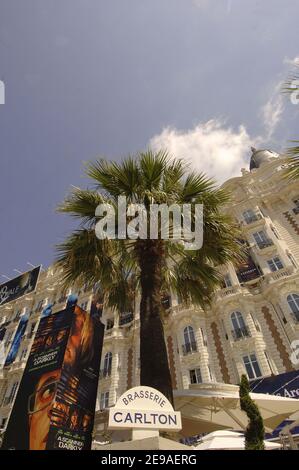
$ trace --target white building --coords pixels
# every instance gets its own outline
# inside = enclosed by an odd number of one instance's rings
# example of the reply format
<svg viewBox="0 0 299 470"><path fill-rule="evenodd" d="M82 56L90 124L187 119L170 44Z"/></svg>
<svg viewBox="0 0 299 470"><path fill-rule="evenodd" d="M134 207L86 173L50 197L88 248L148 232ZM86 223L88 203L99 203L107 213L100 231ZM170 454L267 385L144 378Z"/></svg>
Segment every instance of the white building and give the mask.
<svg viewBox="0 0 299 470"><path fill-rule="evenodd" d="M183 305L174 297L165 300L165 335L173 384L173 388L188 388L190 383L215 381L236 384L244 372L251 379L298 369L299 364L293 364L291 358L293 341L299 338L299 181L290 182L283 177L286 163L284 157L270 151L253 149L249 171L242 169L242 176L230 179L223 186L232 192L232 203L226 210L241 223L244 240L249 244L251 257L247 266L235 267L231 264L219 268L223 275L223 288L216 291L212 307L204 311L196 307ZM134 313L117 314L104 310L103 317L106 327L98 395L95 434L99 439L107 416L106 408L113 405L119 396L127 389L139 384L139 322L138 301ZM21 315L27 308L31 313L26 332L15 361L10 367L0 370L0 428L4 429L10 412L43 307L50 302L55 302L54 311L58 311L64 307L66 298L61 293L60 273L51 268L42 273L35 293L0 307L0 331L4 326L6 330L0 349L0 356L6 357ZM79 293L79 306L89 309L92 293L83 289Z"/></svg>

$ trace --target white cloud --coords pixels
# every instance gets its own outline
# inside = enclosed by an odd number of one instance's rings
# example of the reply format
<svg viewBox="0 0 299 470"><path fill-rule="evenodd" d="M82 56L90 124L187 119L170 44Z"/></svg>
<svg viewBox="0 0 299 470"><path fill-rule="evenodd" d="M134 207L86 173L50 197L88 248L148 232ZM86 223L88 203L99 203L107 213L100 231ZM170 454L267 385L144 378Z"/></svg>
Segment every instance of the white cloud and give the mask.
<svg viewBox="0 0 299 470"><path fill-rule="evenodd" d="M160 134L153 137L150 141L150 147L156 150L163 149L167 149L172 156L176 158L183 158L189 163L193 169L204 172L210 177L214 178L221 183L233 176L240 176L240 170L243 166L247 168L249 163L250 147L254 141L248 134L245 127L241 126L236 130L225 126L220 120L211 120L205 123L200 123L192 129L184 131L169 127L162 130Z"/></svg>
<svg viewBox="0 0 299 470"><path fill-rule="evenodd" d="M282 98L281 88L282 84L280 82L275 88L273 94L261 109L261 115L265 131L265 136L261 139L264 141L269 141L272 137L281 119L282 114L284 109L283 96Z"/></svg>
<svg viewBox="0 0 299 470"><path fill-rule="evenodd" d="M295 57L291 59L287 57L285 57L284 62L286 64L293 66L299 66L299 56Z"/></svg>
<svg viewBox="0 0 299 470"><path fill-rule="evenodd" d="M174 158L182 158L187 161L192 169L206 174L221 183L234 176L240 176L242 167L248 169L251 153L250 147L265 148L271 148L271 142L276 129L280 122L284 108L284 103L282 93L282 83L278 82L271 90L270 97L259 109L258 114L262 123L262 130L260 135L250 136L245 125L241 125L236 129L227 126L223 121L216 119L198 123L194 128L183 130L170 127L164 128L161 133L154 136L150 139L149 146L155 150L166 149Z"/></svg>

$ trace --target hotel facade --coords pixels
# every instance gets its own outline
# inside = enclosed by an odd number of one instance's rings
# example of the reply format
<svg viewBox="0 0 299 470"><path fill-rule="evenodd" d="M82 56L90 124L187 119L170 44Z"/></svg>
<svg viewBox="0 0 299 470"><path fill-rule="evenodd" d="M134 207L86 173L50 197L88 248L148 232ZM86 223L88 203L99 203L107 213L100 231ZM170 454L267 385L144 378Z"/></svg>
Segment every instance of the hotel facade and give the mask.
<svg viewBox="0 0 299 470"><path fill-rule="evenodd" d="M232 193L232 202L226 209L238 222L242 229L244 243L250 254L246 263L237 267L230 264L219 267L223 280L223 286L216 291L211 306L205 310L189 305L184 305L174 294L162 299L165 336L172 379L174 389L188 388L191 383L210 382L237 384L244 373L252 380L299 369L299 360L294 353L294 341L299 340L299 181L290 182L283 177L286 166L286 158L271 151L252 149L249 169L242 169L242 176L230 179L222 186ZM0 431L5 429L42 311L50 303L54 304L53 312L64 309L66 297L61 288L61 272L50 267L41 273L35 292L0 307ZM105 325L105 334L98 391L94 436L95 440L102 440L107 422L107 411L127 389L139 385L139 300L137 296L135 312L112 312L103 308L102 320ZM26 312L30 312L29 321L15 360L9 367L3 367L21 316ZM70 291L79 295L79 306L89 310L93 293L85 289Z"/></svg>

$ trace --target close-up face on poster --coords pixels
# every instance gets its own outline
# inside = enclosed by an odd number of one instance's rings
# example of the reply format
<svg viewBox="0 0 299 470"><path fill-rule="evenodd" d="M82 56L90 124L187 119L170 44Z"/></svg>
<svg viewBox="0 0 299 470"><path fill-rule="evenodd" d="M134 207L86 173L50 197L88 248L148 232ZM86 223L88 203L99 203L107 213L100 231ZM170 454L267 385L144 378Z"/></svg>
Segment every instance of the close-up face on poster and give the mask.
<svg viewBox="0 0 299 470"><path fill-rule="evenodd" d="M98 380L100 347L100 332L95 322L86 311L75 306L41 319L31 350L10 418L2 448L17 449L42 450L49 449L85 449L91 446L91 435Z"/></svg>

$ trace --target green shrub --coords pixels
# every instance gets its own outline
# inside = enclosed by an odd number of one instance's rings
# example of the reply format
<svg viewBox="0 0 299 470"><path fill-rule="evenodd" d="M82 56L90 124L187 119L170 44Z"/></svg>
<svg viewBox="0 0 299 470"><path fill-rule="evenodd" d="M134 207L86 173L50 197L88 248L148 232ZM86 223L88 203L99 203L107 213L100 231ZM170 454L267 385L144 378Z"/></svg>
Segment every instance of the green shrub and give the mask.
<svg viewBox="0 0 299 470"><path fill-rule="evenodd" d="M240 400L241 408L247 414L249 421L245 434L245 450L264 450L264 439L265 431L262 417L259 410L257 406L250 396L250 389L248 380L246 375L242 375L241 380L239 391Z"/></svg>

